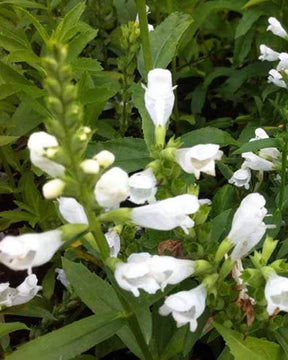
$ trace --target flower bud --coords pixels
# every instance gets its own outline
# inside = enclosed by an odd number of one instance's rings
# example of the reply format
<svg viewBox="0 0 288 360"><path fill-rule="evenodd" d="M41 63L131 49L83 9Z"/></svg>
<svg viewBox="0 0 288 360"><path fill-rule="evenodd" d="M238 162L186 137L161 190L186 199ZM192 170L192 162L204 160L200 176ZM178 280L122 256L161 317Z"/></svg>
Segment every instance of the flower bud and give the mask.
<svg viewBox="0 0 288 360"><path fill-rule="evenodd" d="M80 166L84 173L89 174L98 174L99 172L99 165L98 161L91 159L87 159L82 162L81 162Z"/></svg>
<svg viewBox="0 0 288 360"><path fill-rule="evenodd" d="M65 183L62 180L58 179L54 179L44 184L44 185L42 189L43 195L46 199L54 199L62 195L63 191L65 187Z"/></svg>
<svg viewBox="0 0 288 360"><path fill-rule="evenodd" d="M114 154L109 151L105 150L102 151L98 153L98 154L94 156L94 159L96 159L101 167L106 168L113 164L115 160L115 158Z"/></svg>
<svg viewBox="0 0 288 360"><path fill-rule="evenodd" d="M287 33L281 24L276 18L272 17L271 16L268 20L269 24L271 24L267 27L267 31L271 31L273 34L282 38L286 38L287 40L288 35Z"/></svg>

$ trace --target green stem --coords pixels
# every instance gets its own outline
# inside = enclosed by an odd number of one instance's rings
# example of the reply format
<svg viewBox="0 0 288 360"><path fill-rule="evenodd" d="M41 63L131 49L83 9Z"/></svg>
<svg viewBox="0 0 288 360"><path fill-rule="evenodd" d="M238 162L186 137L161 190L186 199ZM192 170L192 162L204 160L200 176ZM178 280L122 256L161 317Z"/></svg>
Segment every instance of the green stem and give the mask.
<svg viewBox="0 0 288 360"><path fill-rule="evenodd" d="M177 85L177 60L175 56L172 60L172 72L173 84L174 86ZM177 92L177 88L174 93L175 98L174 107L174 117L177 124L179 120L178 97Z"/></svg>
<svg viewBox="0 0 288 360"><path fill-rule="evenodd" d="M281 212L283 208L283 207L285 191L286 181L286 170L287 164L288 146L288 138L285 137L284 141L285 141L282 154L282 160L281 179L281 185L280 190L278 207Z"/></svg>
<svg viewBox="0 0 288 360"><path fill-rule="evenodd" d="M153 67L152 55L151 51L149 35L148 24L146 9L146 4L145 0L134 0L136 1L137 9L139 17L140 33L144 59L146 75L146 77L148 73Z"/></svg>

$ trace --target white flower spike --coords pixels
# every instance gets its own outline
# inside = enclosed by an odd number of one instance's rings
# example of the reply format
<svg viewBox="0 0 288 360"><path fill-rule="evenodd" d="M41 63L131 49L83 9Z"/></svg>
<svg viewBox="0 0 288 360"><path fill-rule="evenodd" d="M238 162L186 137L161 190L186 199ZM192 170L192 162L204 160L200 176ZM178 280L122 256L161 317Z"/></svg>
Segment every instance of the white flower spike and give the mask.
<svg viewBox="0 0 288 360"><path fill-rule="evenodd" d="M259 243L266 231L266 226L263 220L267 214L267 210L265 207L266 201L264 197L257 193L253 193L246 196L242 201L233 218L231 229L227 237L230 242L235 246L231 254L231 259L235 261L241 258L251 251L253 247Z"/></svg>
<svg viewBox="0 0 288 360"><path fill-rule="evenodd" d="M193 195L186 194L182 195L160 201L153 204L131 209L131 218L134 223L140 226L157 230L171 230L179 226L182 228L185 233L188 233L188 229L194 226L194 222L188 215L196 213L200 206L197 197Z"/></svg>
<svg viewBox="0 0 288 360"><path fill-rule="evenodd" d="M129 199L132 202L136 204L143 204L146 202L151 203L156 202L155 195L157 191L157 186L156 188L157 181L150 167L144 171L133 174L129 179L130 194Z"/></svg>
<svg viewBox="0 0 288 360"><path fill-rule="evenodd" d="M190 148L176 149L176 160L183 170L188 173L196 175L195 176L198 180L202 171L203 172L210 175L215 176L215 160L220 160L223 154L223 153L220 149L219 145L213 144L200 144Z"/></svg>
<svg viewBox="0 0 288 360"><path fill-rule="evenodd" d="M269 71L268 82L268 83L272 83L278 87L287 88L287 85L283 79L283 77L277 70L273 69Z"/></svg>
<svg viewBox="0 0 288 360"><path fill-rule="evenodd" d="M97 201L99 205L105 208L110 209L117 208L122 201L126 200L129 195L129 182L128 184L129 177L125 171L118 167L114 167L109 170L103 174L96 184L94 192Z"/></svg>
<svg viewBox="0 0 288 360"><path fill-rule="evenodd" d="M274 61L278 60L280 53L277 52L273 50L265 45L261 44L263 45L260 45L260 49L261 55L259 56L259 60L264 61Z"/></svg>
<svg viewBox="0 0 288 360"><path fill-rule="evenodd" d="M165 316L169 315L171 312L173 317L177 324L177 328L183 326L189 323L190 331L192 332L196 331L198 325L197 320L205 310L205 306L207 293L204 285L199 285L199 286L189 291L182 291L175 294L171 295L166 298L163 306L159 310L160 315Z"/></svg>
<svg viewBox="0 0 288 360"><path fill-rule="evenodd" d="M242 167L242 168L234 172L232 177L228 180L229 183L234 185L237 187L244 187L247 191L249 188L249 183L251 179L251 172L249 168L246 168Z"/></svg>
<svg viewBox="0 0 288 360"><path fill-rule="evenodd" d="M288 312L288 278L279 276L275 273L270 273L265 288L265 295L267 303L267 312L271 317L277 308L278 310Z"/></svg>
<svg viewBox="0 0 288 360"><path fill-rule="evenodd" d="M150 294L155 294L160 289L163 291L168 284L176 284L190 276L194 273L194 262L191 260L184 260L166 256L151 255L148 253L136 253L129 256L127 263L116 263L115 278L119 286L124 289L133 293L136 298L140 295L139 288Z"/></svg>
<svg viewBox="0 0 288 360"><path fill-rule="evenodd" d="M55 199L60 196L61 196L64 190L65 186L65 182L60 179L53 179L44 184L42 188L42 191L44 198L51 200Z"/></svg>
<svg viewBox="0 0 288 360"><path fill-rule="evenodd" d="M26 234L15 236L6 236L0 243L0 262L12 270L27 270L30 274L33 266L34 267L42 265L50 260L59 248L63 245L62 236L62 232L59 230L53 230L38 234L35 233L31 234Z"/></svg>
<svg viewBox="0 0 288 360"><path fill-rule="evenodd" d="M269 25L267 28L267 31L271 31L273 34L282 38L286 38L287 40L288 35L287 33L281 24L276 18L272 17L271 17L268 19Z"/></svg>
<svg viewBox="0 0 288 360"><path fill-rule="evenodd" d="M27 145L29 149L30 153L30 159L33 164L40 169L48 174L52 177L63 177L65 170L64 166L53 161L47 158L47 151L52 148L58 148L58 143L56 137L53 136L47 133L42 131L43 132L36 132L30 135Z"/></svg>
<svg viewBox="0 0 288 360"><path fill-rule="evenodd" d="M145 105L148 112L155 126L165 127L171 115L173 109L175 97L173 91L176 88L172 86L172 76L170 71L165 69L156 68L148 72L148 80L147 89L145 86Z"/></svg>

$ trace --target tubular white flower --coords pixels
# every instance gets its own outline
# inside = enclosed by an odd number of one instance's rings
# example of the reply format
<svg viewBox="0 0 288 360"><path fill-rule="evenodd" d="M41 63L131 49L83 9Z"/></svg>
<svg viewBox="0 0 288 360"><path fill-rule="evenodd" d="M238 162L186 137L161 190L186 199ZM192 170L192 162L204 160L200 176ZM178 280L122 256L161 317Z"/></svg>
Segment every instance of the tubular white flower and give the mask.
<svg viewBox="0 0 288 360"><path fill-rule="evenodd" d="M82 205L75 200L74 198L68 197L61 197L58 199L59 207L59 211L62 217L69 223L74 224L81 223L88 224L88 220L84 209Z"/></svg>
<svg viewBox="0 0 288 360"><path fill-rule="evenodd" d="M17 236L6 236L0 243L0 262L12 270L27 270L31 272L32 267L43 265L51 259L55 253L63 244L61 239L62 233L60 230L53 230L38 234L35 233L31 234L25 234Z"/></svg>
<svg viewBox="0 0 288 360"><path fill-rule="evenodd" d="M116 263L115 278L119 286L124 289L133 293L134 296L138 297L140 295L139 288L150 294L155 294L160 289L163 291L168 284L176 284L190 276L194 273L194 262L191 260L184 260L166 256L151 255L148 253L139 253L130 255L126 263Z"/></svg>
<svg viewBox="0 0 288 360"><path fill-rule="evenodd" d="M263 159L271 160L272 162L277 160L280 156L281 154L277 148L272 147L270 148L271 147L267 148L260 149L259 154L259 156L265 158ZM257 128L255 131L255 138L250 139L250 141L252 141L264 139L268 139L269 137L267 133L261 128Z"/></svg>
<svg viewBox="0 0 288 360"><path fill-rule="evenodd" d="M265 295L267 303L267 311L270 316L278 309L282 311L288 312L288 278L279 276L275 273L270 273L265 288Z"/></svg>
<svg viewBox="0 0 288 360"><path fill-rule="evenodd" d="M117 232L113 230L111 230L104 234L108 244L110 251L110 257L112 257L116 258L120 252L121 244L120 238Z"/></svg>
<svg viewBox="0 0 288 360"><path fill-rule="evenodd" d="M271 31L273 34L282 38L287 38L288 36L287 32L285 30L281 24L276 18L272 17L271 16L268 20L269 24L271 24L267 27L267 31Z"/></svg>
<svg viewBox="0 0 288 360"><path fill-rule="evenodd" d="M265 207L266 201L264 197L258 193L253 193L246 196L242 201L234 216L231 229L227 237L231 243L235 246L231 254L231 259L235 261L241 258L249 252L253 247L259 243L266 231L266 226L263 220L267 214L267 210Z"/></svg>
<svg viewBox="0 0 288 360"><path fill-rule="evenodd" d="M140 226L158 230L171 230L179 226L182 228L185 233L188 233L188 228L194 227L194 221L187 215L196 213L200 207L197 197L193 195L185 194L157 202L154 204L131 209L131 218L134 223Z"/></svg>
<svg viewBox="0 0 288 360"><path fill-rule="evenodd" d="M145 105L148 112L155 126L160 126L165 127L165 126L171 115L173 109L175 97L173 91L175 87L172 86L172 76L169 70L157 68L149 71L148 76L148 82L147 89L145 86Z"/></svg>
<svg viewBox="0 0 288 360"><path fill-rule="evenodd" d="M279 53L279 58L280 62L279 62L277 67L276 70L279 71L283 71L288 70L288 53L281 53L280 55Z"/></svg>
<svg viewBox="0 0 288 360"><path fill-rule="evenodd" d="M44 184L42 188L42 191L44 198L52 200L55 199L61 195L62 195L63 192L65 187L65 182L64 182L60 179L53 179Z"/></svg>
<svg viewBox="0 0 288 360"><path fill-rule="evenodd" d="M223 153L220 149L219 145L213 144L201 144L189 148L177 149L175 153L176 153L176 160L183 170L188 173L195 175L196 179L199 179L201 171L210 175L215 176L215 160L220 160L223 154Z"/></svg>
<svg viewBox="0 0 288 360"><path fill-rule="evenodd" d="M244 187L247 191L249 188L249 183L251 179L251 172L249 168L246 168L242 167L242 168L234 172L232 177L228 180L229 183L234 185L237 187Z"/></svg>
<svg viewBox="0 0 288 360"><path fill-rule="evenodd" d="M27 145L29 149L30 153L30 159L33 164L40 169L48 174L52 177L61 177L64 175L65 169L62 165L55 162L51 160L46 157L48 149L58 147L58 143L56 137L53 136L47 133L42 131L43 132L36 132L30 135Z"/></svg>
<svg viewBox="0 0 288 360"><path fill-rule="evenodd" d="M252 170L261 171L271 171L275 170L275 165L271 162L251 152L246 152L241 155L245 160L242 166L245 168L248 168Z"/></svg>
<svg viewBox="0 0 288 360"><path fill-rule="evenodd" d="M160 315L165 316L169 315L171 312L173 317L177 324L177 328L183 326L189 323L190 331L193 332L196 330L198 325L197 320L205 310L205 305L206 301L207 293L206 289L204 285L199 285L199 286L189 291L182 291L172 295L168 296L165 300L164 305L160 307L159 311Z"/></svg>
<svg viewBox="0 0 288 360"><path fill-rule="evenodd" d="M280 53L277 52L273 50L265 45L261 44L263 45L260 45L260 49L261 55L259 56L259 60L264 61L274 61L278 60Z"/></svg>
<svg viewBox="0 0 288 360"><path fill-rule="evenodd" d="M113 168L104 173L101 177L96 184L94 192L97 201L99 205L105 208L109 209L118 207L122 201L126 200L129 195L129 183L128 185L129 178L126 172L121 169L122 168L117 167L113 167Z"/></svg>
<svg viewBox="0 0 288 360"><path fill-rule="evenodd" d="M81 162L80 166L84 173L89 174L98 174L100 169L99 164L97 160L89 159L87 159L82 162Z"/></svg>
<svg viewBox="0 0 288 360"><path fill-rule="evenodd" d="M157 189L156 185L157 181L150 167L144 171L139 172L131 176L129 179L130 194L129 199L132 202L136 204L143 204L146 202L151 203L156 201L155 196Z"/></svg>
<svg viewBox="0 0 288 360"><path fill-rule="evenodd" d="M13 306L13 297L16 293L16 290L12 288L9 287L10 283L8 282L6 283L1 283L0 286L0 310L2 310L4 308Z"/></svg>
<svg viewBox="0 0 288 360"><path fill-rule="evenodd" d="M268 83L272 83L278 87L287 88L287 86L284 80L283 81L283 77L277 70L273 69L269 71L268 82Z"/></svg>
<svg viewBox="0 0 288 360"><path fill-rule="evenodd" d="M61 283L66 289L69 285L69 282L68 281L65 273L63 269L59 268L56 268L55 271L57 274L57 275L56 279L61 282Z"/></svg>
<svg viewBox="0 0 288 360"><path fill-rule="evenodd" d="M106 168L113 164L115 160L115 158L114 154L109 151L105 150L103 150L94 156L94 159L96 159L101 167Z"/></svg>
<svg viewBox="0 0 288 360"><path fill-rule="evenodd" d="M12 298L12 305L20 305L28 302L35 297L35 296L42 288L43 287L36 285L38 284L38 280L35 274L30 274L32 275L28 275L24 280L23 283L19 285L16 289L17 294L16 292L15 294Z"/></svg>

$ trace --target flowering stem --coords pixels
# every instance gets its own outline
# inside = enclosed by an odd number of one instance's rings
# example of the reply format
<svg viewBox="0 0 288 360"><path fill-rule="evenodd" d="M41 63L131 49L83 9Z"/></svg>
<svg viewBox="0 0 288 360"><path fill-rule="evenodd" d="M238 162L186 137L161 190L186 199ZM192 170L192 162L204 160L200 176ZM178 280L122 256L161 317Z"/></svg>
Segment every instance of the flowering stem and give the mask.
<svg viewBox="0 0 288 360"><path fill-rule="evenodd" d="M285 137L284 142L285 140L282 155L282 161L281 178L281 182L279 198L278 208L281 212L283 208L283 207L285 191L286 181L286 170L287 164L288 146L288 138Z"/></svg>
<svg viewBox="0 0 288 360"><path fill-rule="evenodd" d="M146 9L146 4L145 0L134 0L136 1L137 9L139 17L140 31L141 40L142 44L143 54L145 66L146 76L148 73L153 67L152 55L151 51L149 35L148 24Z"/></svg>

